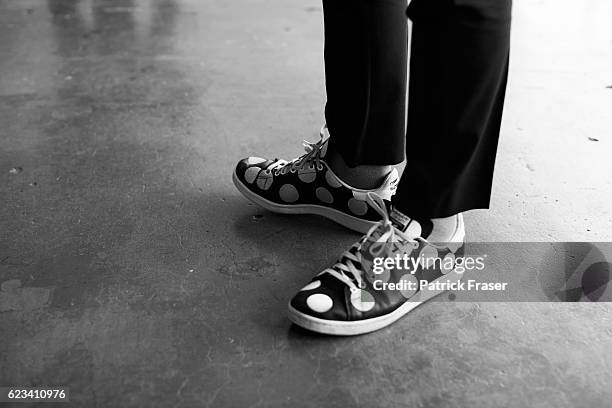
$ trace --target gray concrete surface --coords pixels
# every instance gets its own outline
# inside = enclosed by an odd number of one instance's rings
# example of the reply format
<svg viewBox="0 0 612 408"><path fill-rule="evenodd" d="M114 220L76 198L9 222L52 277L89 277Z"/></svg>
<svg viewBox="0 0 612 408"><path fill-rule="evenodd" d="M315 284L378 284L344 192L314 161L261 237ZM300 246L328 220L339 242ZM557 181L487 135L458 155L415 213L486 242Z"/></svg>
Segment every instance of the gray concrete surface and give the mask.
<svg viewBox="0 0 612 408"><path fill-rule="evenodd" d="M87 0L1 0L0 9L0 385L69 385L73 406L366 407L494 407L605 407L612 397L612 306L608 304L523 304L434 302L419 308L390 328L359 338L329 338L310 334L288 324L284 306L293 292L357 238L354 234L314 217L287 218L263 212L240 197L229 180L235 160L253 153L292 157L300 153L301 139L316 139L324 102L321 9L318 1L248 0ZM468 214L469 239L476 241L612 241L611 184L612 27L609 23L612 7L609 1L516 0L511 78L491 211Z"/></svg>

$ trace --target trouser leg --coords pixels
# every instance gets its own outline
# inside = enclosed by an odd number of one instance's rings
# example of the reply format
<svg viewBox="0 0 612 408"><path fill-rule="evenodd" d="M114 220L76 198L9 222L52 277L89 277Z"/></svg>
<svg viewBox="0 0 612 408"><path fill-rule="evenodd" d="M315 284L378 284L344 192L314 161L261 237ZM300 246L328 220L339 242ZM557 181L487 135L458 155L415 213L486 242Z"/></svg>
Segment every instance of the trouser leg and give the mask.
<svg viewBox="0 0 612 408"><path fill-rule="evenodd" d="M411 54L407 138L406 146L407 164L393 202L398 209L415 218L431 218L444 217L471 209L488 208L507 80L510 36L511 0L413 0L407 13L413 24Z"/></svg>
<svg viewBox="0 0 612 408"><path fill-rule="evenodd" d="M406 0L323 0L325 32L325 65L327 100L325 112L327 126L330 133L330 149L340 155L349 166L366 165L388 165L400 163L404 157L405 135L407 55L407 37Z"/></svg>

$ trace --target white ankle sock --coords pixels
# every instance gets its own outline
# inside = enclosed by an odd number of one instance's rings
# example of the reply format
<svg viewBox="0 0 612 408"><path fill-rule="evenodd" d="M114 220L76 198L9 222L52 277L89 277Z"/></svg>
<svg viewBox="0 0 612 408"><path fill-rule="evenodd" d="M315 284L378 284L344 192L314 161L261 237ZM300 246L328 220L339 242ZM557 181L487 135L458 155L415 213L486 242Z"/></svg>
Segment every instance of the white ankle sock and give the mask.
<svg viewBox="0 0 612 408"><path fill-rule="evenodd" d="M439 243L447 242L450 240L457 230L458 226L458 214L449 217L441 218L435 218L431 219L433 225L433 229L427 239L432 242L441 242Z"/></svg>

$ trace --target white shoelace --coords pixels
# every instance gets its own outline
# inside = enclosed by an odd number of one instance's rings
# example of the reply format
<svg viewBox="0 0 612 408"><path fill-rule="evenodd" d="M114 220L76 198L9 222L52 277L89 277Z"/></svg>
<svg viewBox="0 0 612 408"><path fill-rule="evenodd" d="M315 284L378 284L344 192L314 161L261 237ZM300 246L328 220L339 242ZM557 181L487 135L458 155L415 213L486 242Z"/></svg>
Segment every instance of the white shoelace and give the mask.
<svg viewBox="0 0 612 408"><path fill-rule="evenodd" d="M341 255L340 261L330 268L325 269L319 275L327 273L344 283L349 287L352 292L365 288L361 270L355 265L362 265L361 246L367 242L372 240L372 243L368 249L373 257L379 257L385 252L388 257L393 249L399 243L411 244L413 249L419 246L419 241L426 242L422 237L411 237L394 227L388 215L387 209L383 200L377 195L373 193L368 193L367 198L368 204L378 212L384 218L372 227L364 237ZM382 234L376 239L373 238L374 233L382 229Z"/></svg>
<svg viewBox="0 0 612 408"><path fill-rule="evenodd" d="M288 162L284 160L280 160L268 167L267 171L273 171L275 176L289 172L294 173L304 168L308 168L313 171L315 168L320 171L324 168L321 162L322 148L326 140L325 137L325 132L326 126L322 126L320 133L320 140L316 142L303 141L303 145L307 153Z"/></svg>

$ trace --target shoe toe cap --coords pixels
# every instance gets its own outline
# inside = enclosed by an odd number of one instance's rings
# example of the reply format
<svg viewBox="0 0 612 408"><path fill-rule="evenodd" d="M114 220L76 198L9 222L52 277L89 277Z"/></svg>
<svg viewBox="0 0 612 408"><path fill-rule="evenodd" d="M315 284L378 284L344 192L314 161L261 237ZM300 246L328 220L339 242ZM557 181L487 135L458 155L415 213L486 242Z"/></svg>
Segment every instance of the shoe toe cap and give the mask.
<svg viewBox="0 0 612 408"><path fill-rule="evenodd" d="M333 320L347 320L347 315L344 292L342 288L331 288L327 286L318 279L314 280L297 293L291 300L290 305L296 310L304 314L322 319Z"/></svg>

